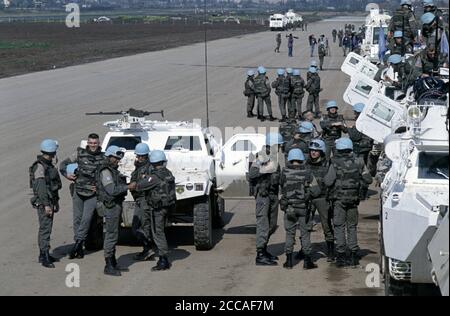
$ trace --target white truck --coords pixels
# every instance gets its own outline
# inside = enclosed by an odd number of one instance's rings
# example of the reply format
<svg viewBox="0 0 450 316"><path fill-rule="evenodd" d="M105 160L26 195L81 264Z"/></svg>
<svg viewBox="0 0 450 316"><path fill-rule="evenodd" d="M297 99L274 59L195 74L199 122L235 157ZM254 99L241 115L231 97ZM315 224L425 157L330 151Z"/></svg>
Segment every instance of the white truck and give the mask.
<svg viewBox="0 0 450 316"><path fill-rule="evenodd" d="M365 37L362 42L361 49L361 54L368 57L372 63L376 63L380 61L378 56L379 50L379 35L382 29L386 37L389 23L390 23L391 17L390 15L383 13L377 8L370 10L370 14L366 18L364 27L365 31Z"/></svg>
<svg viewBox="0 0 450 316"><path fill-rule="evenodd" d="M269 26L271 31L282 31L287 30L288 19L287 19L285 15L281 14L273 14L275 15L271 15L269 19Z"/></svg>
<svg viewBox="0 0 450 316"><path fill-rule="evenodd" d="M89 113L97 115L116 114L121 115L120 119L103 123L109 130L104 137L102 146L103 150L112 145L120 146L125 152L124 158L120 161L119 170L129 178L134 168L135 157L134 152L135 146L141 142L148 144L151 150L163 150L168 158L167 168L175 175L177 201L175 210L170 216L168 225L179 224L193 224L194 243L197 250L207 250L213 248L213 228L220 228L223 224L222 216L224 212L224 198L249 198L248 194L249 190L246 175L248 171L250 155L260 151L265 142L265 135L259 134L237 134L233 136L223 145L221 140L217 141L209 131L197 124L183 121L172 122L168 121L152 121L144 119L150 112L131 109L129 111ZM134 200L129 192L123 205L122 227L131 227L134 210ZM99 238L98 232L95 236Z"/></svg>

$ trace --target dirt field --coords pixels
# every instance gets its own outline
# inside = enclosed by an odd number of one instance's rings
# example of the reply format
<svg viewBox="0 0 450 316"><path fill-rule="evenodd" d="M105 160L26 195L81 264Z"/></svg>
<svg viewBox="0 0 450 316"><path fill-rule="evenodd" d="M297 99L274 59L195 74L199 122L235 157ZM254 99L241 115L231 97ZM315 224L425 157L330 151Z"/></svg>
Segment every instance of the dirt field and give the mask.
<svg viewBox="0 0 450 316"><path fill-rule="evenodd" d="M64 24L54 23L26 23L0 24L0 78L37 71L58 68L105 59L170 48L204 41L204 26L198 23L185 24L184 22L178 22L174 24L82 24L80 28L67 28ZM254 24L227 24L220 23L208 25L208 40L213 40L262 31L267 27Z"/></svg>

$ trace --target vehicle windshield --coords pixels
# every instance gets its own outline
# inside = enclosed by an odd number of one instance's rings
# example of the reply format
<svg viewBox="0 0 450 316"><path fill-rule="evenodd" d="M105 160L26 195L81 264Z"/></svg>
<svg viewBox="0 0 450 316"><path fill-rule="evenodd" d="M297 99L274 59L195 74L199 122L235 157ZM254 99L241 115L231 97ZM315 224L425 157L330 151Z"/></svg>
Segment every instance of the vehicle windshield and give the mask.
<svg viewBox="0 0 450 316"><path fill-rule="evenodd" d="M444 179L449 180L449 166L448 164L449 160L449 154L445 153L421 152L419 155L419 170L418 179Z"/></svg>
<svg viewBox="0 0 450 316"><path fill-rule="evenodd" d="M165 146L164 150L169 151L180 150L185 149L191 151L201 151L202 149L200 139L198 136L169 136Z"/></svg>
<svg viewBox="0 0 450 316"><path fill-rule="evenodd" d="M111 137L108 143L108 147L112 145L118 146L119 147L124 148L127 150L134 150L137 144L141 143L141 137L137 136L131 136L133 137L125 136L127 137L121 136L119 137ZM103 149L106 150L106 148Z"/></svg>
<svg viewBox="0 0 450 316"><path fill-rule="evenodd" d="M379 43L379 39L380 27L374 27L373 30L373 40L372 38L373 44L377 44ZM382 28L384 29L385 37L387 34L387 28Z"/></svg>

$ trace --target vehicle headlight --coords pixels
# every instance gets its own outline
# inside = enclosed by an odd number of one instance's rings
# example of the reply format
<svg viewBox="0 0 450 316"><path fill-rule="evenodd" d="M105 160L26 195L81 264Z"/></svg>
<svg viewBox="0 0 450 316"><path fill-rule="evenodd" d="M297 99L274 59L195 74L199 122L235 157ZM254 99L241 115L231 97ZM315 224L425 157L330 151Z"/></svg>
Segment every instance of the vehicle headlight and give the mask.
<svg viewBox="0 0 450 316"><path fill-rule="evenodd" d="M422 112L418 106L410 106L408 110L408 117L413 120L420 120L422 117Z"/></svg>
<svg viewBox="0 0 450 316"><path fill-rule="evenodd" d="M183 185L180 185L176 186L176 192L179 194L183 194L185 190L185 187Z"/></svg>

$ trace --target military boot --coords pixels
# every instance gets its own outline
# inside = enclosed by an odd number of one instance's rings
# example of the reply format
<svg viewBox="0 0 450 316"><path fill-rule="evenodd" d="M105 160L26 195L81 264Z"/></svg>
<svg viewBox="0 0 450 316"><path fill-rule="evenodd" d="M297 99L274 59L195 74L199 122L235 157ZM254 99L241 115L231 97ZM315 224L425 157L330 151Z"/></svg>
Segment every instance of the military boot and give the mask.
<svg viewBox="0 0 450 316"><path fill-rule="evenodd" d="M283 265L284 268L288 269L292 269L293 265L293 260L292 255L293 257L292 253L288 253L290 254L286 254L286 261Z"/></svg>
<svg viewBox="0 0 450 316"><path fill-rule="evenodd" d="M105 275L116 276L121 276L121 272L120 271L115 269L113 262L113 257L109 257L104 259L106 264L104 269L104 273Z"/></svg>
<svg viewBox="0 0 450 316"><path fill-rule="evenodd" d="M69 254L69 259L76 259L74 258L80 259L84 258L83 243L81 240L77 240Z"/></svg>
<svg viewBox="0 0 450 316"><path fill-rule="evenodd" d="M152 267L151 271L159 271L166 270L170 269L171 265L167 257L163 256L161 256L158 261L156 265L157 266Z"/></svg>
<svg viewBox="0 0 450 316"><path fill-rule="evenodd" d="M305 255L304 263L303 268L305 270L313 269L317 268L317 267L316 263L315 265L310 255Z"/></svg>
<svg viewBox="0 0 450 316"><path fill-rule="evenodd" d="M259 250L257 253L256 261L256 265L268 265L270 266L277 265L277 262L272 260L268 257L265 254L263 250Z"/></svg>
<svg viewBox="0 0 450 316"><path fill-rule="evenodd" d="M274 117L272 117L274 116L269 116L269 121L275 121L278 119Z"/></svg>
<svg viewBox="0 0 450 316"><path fill-rule="evenodd" d="M47 251L43 252L42 261L41 263L43 267L50 268L55 268L55 266L52 261L51 263L50 256L48 249Z"/></svg>
<svg viewBox="0 0 450 316"><path fill-rule="evenodd" d="M336 265L338 268L342 268L346 266L346 254L344 253L337 253L336 261Z"/></svg>
<svg viewBox="0 0 450 316"><path fill-rule="evenodd" d="M267 119L265 117L261 115L262 116L258 116L258 119L262 122L263 122Z"/></svg>
<svg viewBox="0 0 450 316"><path fill-rule="evenodd" d="M300 249L295 256L295 259L300 261L303 260L304 260L305 256L305 255L302 249Z"/></svg>
<svg viewBox="0 0 450 316"><path fill-rule="evenodd" d="M327 262L334 262L335 258L335 247L334 242L327 242Z"/></svg>
<svg viewBox="0 0 450 316"><path fill-rule="evenodd" d="M287 121L287 117L285 116L284 116L278 121L281 122L286 122Z"/></svg>
<svg viewBox="0 0 450 316"><path fill-rule="evenodd" d="M349 265L354 268L356 268L358 267L360 263L359 262L359 257L356 251L352 251L351 253Z"/></svg>
<svg viewBox="0 0 450 316"><path fill-rule="evenodd" d="M263 251L264 251L264 253L269 259L273 261L278 260L280 259L278 257L273 255L267 251L267 246L266 246Z"/></svg>
<svg viewBox="0 0 450 316"><path fill-rule="evenodd" d="M256 116L251 112L248 112L247 115L248 118L252 118Z"/></svg>

